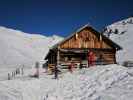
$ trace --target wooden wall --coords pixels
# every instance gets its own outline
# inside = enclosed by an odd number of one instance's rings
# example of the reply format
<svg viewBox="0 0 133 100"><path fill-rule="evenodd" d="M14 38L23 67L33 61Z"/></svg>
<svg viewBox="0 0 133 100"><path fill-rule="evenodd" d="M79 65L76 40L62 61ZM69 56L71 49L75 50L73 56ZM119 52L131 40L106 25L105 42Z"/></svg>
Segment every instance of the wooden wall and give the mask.
<svg viewBox="0 0 133 100"><path fill-rule="evenodd" d="M95 55L95 60L97 64L98 62L98 58L100 58L100 62L98 63L102 62L100 63L107 64L112 64L116 63L115 53L117 53L113 50L91 50ZM84 52L86 53L77 54L71 53L61 53L60 56L61 57L60 61L63 62L63 61L66 62L70 62L71 60L74 61L78 61L76 62L80 61L79 62L82 60L88 60L88 53ZM73 58L73 60L72 59L68 59L69 58ZM100 57L101 55L101 59ZM67 59L65 59L66 57Z"/></svg>
<svg viewBox="0 0 133 100"><path fill-rule="evenodd" d="M92 32L88 29L85 29L80 32L76 34L71 38L60 45L61 48L112 48L110 46L103 41L101 36L97 36Z"/></svg>
<svg viewBox="0 0 133 100"><path fill-rule="evenodd" d="M112 50L113 51L109 50L105 50L107 51L95 51L96 56L99 57L101 55L102 56L102 60L106 63L108 64L112 64L116 63L116 56L115 58L116 51Z"/></svg>

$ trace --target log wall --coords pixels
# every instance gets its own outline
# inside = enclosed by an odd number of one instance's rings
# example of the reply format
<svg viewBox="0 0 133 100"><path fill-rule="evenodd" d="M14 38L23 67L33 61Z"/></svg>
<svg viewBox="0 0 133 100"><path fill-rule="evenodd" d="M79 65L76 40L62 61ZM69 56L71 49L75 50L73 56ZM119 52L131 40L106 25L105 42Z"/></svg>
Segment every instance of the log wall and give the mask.
<svg viewBox="0 0 133 100"><path fill-rule="evenodd" d="M100 62L98 63L109 64L115 64L116 63L115 52L114 50L95 50L91 52L94 52L95 56L95 61L97 64L98 60L99 58L100 60ZM63 62L77 61L78 62L79 60L79 62L83 60L88 60L88 53L75 54L73 53L62 53L60 54L61 60L60 58L61 62L65 61Z"/></svg>
<svg viewBox="0 0 133 100"><path fill-rule="evenodd" d="M115 52L116 54L116 52L112 50L113 51L108 50L110 51L96 51L95 53L97 58L98 57L102 56L103 63L104 61L105 63L106 64L112 64L116 63Z"/></svg>

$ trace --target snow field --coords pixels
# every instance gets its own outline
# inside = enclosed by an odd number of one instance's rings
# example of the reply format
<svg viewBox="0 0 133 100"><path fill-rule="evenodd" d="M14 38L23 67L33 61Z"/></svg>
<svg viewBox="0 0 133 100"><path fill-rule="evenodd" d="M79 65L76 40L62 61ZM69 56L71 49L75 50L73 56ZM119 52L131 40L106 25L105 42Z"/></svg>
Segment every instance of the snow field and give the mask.
<svg viewBox="0 0 133 100"><path fill-rule="evenodd" d="M31 78L27 76L17 78L12 80L0 81L0 100L118 100L116 99L123 100L132 100L133 94L133 84L132 69L129 69L119 65L108 65L104 66L95 66L88 68L83 69L81 70L77 69L72 73L68 72L60 75L58 80L53 79L54 75L47 75L47 73L41 73L41 75L39 79Z"/></svg>

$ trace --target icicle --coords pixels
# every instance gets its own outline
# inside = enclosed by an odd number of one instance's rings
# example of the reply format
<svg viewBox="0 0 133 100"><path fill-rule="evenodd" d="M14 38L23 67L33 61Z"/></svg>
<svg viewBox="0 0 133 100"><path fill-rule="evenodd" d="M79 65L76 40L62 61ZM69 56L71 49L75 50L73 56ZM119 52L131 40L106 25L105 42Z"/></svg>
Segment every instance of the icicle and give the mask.
<svg viewBox="0 0 133 100"><path fill-rule="evenodd" d="M102 41L102 36L100 34L100 41Z"/></svg>
<svg viewBox="0 0 133 100"><path fill-rule="evenodd" d="M76 39L78 39L78 34L76 32Z"/></svg>

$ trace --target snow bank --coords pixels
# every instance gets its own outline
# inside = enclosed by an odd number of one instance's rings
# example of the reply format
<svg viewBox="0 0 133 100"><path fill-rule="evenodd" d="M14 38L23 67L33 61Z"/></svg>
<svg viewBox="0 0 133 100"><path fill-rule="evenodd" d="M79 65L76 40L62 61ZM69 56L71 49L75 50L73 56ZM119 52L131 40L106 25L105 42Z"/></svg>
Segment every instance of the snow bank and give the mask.
<svg viewBox="0 0 133 100"><path fill-rule="evenodd" d="M63 79L61 79L58 81L58 85L57 85L52 93L48 93L48 99L45 99L48 100L60 100L57 98L63 98L62 100L96 100L102 100L101 97L101 92L104 91L108 90L110 88L115 84L128 77L127 69L121 66L115 65L112 65L108 66L101 66L93 67L88 69L84 69L80 71L77 71L73 74L68 73L64 75ZM49 99L51 96L55 98L57 99ZM116 94L112 95L115 96L115 95Z"/></svg>
<svg viewBox="0 0 133 100"><path fill-rule="evenodd" d="M19 77L16 79L8 81L1 81L0 84L1 89L0 90L0 100L118 100L116 99L123 100L130 100L133 96L133 78L131 72L133 72L126 68L118 65L108 65L104 66L96 66L86 69L79 70L75 70L72 74L68 72L60 75L58 80L52 79L54 77L46 74L42 73L39 79L35 79L24 76L25 77ZM3 98L5 97L9 98L7 99Z"/></svg>
<svg viewBox="0 0 133 100"><path fill-rule="evenodd" d="M124 49L119 51L117 53L117 61L121 63L124 61L131 61L129 60L133 61L133 55L132 57L133 51L133 46L131 45L133 42L133 33L132 35L133 31L133 17L130 17L130 18L122 20L123 21L116 22L106 27L106 29L104 33L106 36L109 36L109 38L116 42L118 44Z"/></svg>

